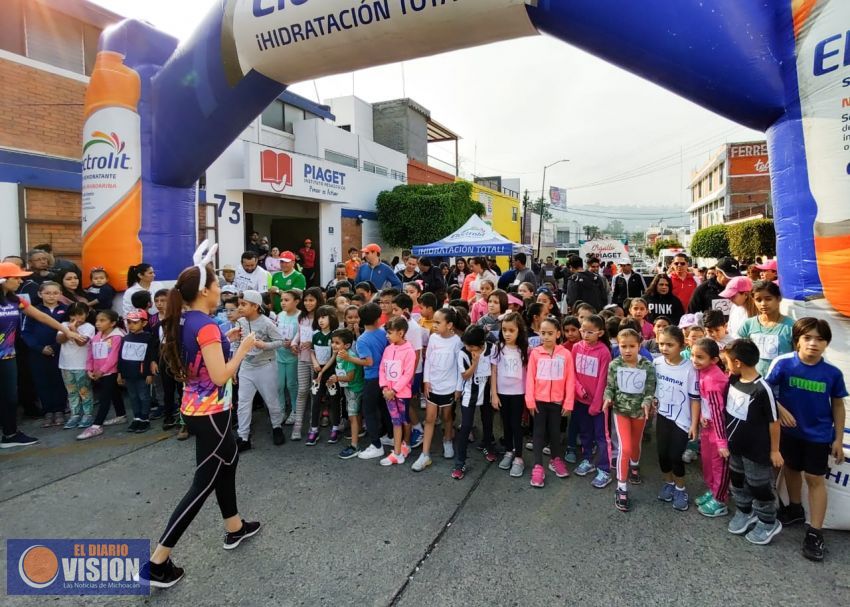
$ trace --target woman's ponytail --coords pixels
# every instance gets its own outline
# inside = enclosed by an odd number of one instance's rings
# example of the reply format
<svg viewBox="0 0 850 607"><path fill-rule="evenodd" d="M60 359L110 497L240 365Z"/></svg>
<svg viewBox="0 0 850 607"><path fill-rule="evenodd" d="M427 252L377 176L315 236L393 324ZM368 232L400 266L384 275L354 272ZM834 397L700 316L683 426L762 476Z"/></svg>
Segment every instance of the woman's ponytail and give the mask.
<svg viewBox="0 0 850 607"><path fill-rule="evenodd" d="M164 335L164 342L162 350L162 358L172 375L179 381L184 382L187 376L186 362L182 354L182 316L184 308L196 300L201 290L200 285L200 270L196 265L182 271L174 286L169 292L166 307L166 316L162 322ZM212 265L208 264L206 268L206 283L203 288L207 288L217 279Z"/></svg>

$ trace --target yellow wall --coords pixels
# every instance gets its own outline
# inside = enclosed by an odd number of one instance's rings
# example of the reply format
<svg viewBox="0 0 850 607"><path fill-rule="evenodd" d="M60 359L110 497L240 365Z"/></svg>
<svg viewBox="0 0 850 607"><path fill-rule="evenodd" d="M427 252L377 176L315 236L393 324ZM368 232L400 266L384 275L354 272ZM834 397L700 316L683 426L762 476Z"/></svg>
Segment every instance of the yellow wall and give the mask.
<svg viewBox="0 0 850 607"><path fill-rule="evenodd" d="M472 199L483 204L487 212L483 218L488 223L501 235L516 243L521 243L520 222L520 201L495 190L472 183ZM497 262L503 271L509 269L510 261L507 257L497 257ZM516 221L511 220L515 215Z"/></svg>

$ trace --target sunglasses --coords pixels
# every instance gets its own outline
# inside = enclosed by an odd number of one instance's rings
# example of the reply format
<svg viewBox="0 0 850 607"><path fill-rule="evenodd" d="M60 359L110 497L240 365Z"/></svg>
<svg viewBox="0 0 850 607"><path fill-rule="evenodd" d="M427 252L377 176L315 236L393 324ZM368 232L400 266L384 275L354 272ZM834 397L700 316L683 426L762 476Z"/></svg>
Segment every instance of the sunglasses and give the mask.
<svg viewBox="0 0 850 607"><path fill-rule="evenodd" d="M672 265L679 266L685 266L688 264L685 262L674 262L674 264Z"/></svg>

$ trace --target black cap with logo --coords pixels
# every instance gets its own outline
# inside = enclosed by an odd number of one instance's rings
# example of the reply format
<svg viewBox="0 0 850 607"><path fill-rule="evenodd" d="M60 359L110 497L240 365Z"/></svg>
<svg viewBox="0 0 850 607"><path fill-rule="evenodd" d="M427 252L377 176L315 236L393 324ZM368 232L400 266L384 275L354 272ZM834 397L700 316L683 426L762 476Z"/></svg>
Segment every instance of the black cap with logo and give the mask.
<svg viewBox="0 0 850 607"><path fill-rule="evenodd" d="M727 277L732 278L741 276L741 272L739 266L738 261L731 257L722 257L716 265L716 268L725 274Z"/></svg>

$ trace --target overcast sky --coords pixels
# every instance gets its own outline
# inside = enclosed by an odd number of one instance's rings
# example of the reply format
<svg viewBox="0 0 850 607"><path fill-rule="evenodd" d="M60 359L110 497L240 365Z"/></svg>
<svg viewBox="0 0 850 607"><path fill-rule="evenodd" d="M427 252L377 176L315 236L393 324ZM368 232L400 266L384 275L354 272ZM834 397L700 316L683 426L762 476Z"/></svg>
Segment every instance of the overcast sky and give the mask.
<svg viewBox="0 0 850 607"><path fill-rule="evenodd" d="M687 207L687 194L684 190L693 169L705 162L716 148L724 142L757 139L764 136L714 114L659 87L555 39L537 36L396 64L295 84L291 90L313 100L355 94L369 103L408 96L429 109L433 119L461 135L460 150L462 175L518 177L534 197L540 194L543 166L564 158L571 161L548 170L546 184L567 188L569 204L624 204ZM93 0L118 14L144 20L181 39L186 38L204 13L207 0L179 2L172 0ZM453 163L454 145L431 146L431 155ZM435 160L433 166L446 166Z"/></svg>

